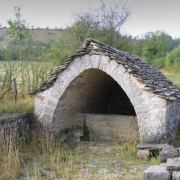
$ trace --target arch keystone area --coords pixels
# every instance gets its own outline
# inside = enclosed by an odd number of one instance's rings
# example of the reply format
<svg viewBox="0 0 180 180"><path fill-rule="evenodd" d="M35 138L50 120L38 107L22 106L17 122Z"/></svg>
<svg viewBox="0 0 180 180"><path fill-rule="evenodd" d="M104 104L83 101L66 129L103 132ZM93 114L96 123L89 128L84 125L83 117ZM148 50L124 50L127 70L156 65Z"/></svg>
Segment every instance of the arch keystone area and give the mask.
<svg viewBox="0 0 180 180"><path fill-rule="evenodd" d="M75 137L74 132L80 132L82 127L85 118L90 132L90 138L99 141L120 141L139 140L144 143L162 143L169 142L172 138L179 120L180 104L180 90L174 85L160 72L148 64L142 59L137 56L116 49L108 46L97 40L91 39L87 39L80 50L66 60L42 85L28 94L35 94L35 114L40 122L48 124L51 132L62 141L62 135L67 134L63 140L69 140Z"/></svg>

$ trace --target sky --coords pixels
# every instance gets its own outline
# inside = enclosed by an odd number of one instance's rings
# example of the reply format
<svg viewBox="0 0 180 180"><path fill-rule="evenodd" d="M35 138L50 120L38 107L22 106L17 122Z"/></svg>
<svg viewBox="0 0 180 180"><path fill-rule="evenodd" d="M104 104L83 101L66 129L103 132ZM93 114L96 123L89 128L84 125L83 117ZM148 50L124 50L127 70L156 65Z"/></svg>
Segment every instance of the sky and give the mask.
<svg viewBox="0 0 180 180"><path fill-rule="evenodd" d="M100 0L0 0L0 23L4 28L4 26L8 27L7 20L11 19L14 20L15 18L13 7L18 5L23 6L21 12L23 17L30 26L45 28L47 27L54 28L64 28L69 25L72 20L72 12L79 12L81 8L84 10L87 8L91 7L95 8L100 7ZM104 2L107 7L112 6L121 2L124 4L126 3L126 7L130 7L132 12L131 16L127 22L123 26L121 32L125 34L131 35L134 37L138 36L141 37L141 35L151 31L163 30L174 38L180 37L180 25L179 21L180 17L180 9L179 11L180 4L180 0L104 0Z"/></svg>

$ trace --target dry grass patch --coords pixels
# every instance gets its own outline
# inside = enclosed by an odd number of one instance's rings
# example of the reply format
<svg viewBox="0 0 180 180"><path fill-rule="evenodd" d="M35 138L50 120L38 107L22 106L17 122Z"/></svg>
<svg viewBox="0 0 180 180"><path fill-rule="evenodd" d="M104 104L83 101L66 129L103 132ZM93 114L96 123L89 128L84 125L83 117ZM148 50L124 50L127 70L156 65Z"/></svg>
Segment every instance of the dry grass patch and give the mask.
<svg viewBox="0 0 180 180"><path fill-rule="evenodd" d="M16 103L15 101L12 94L10 95L6 98L0 101L0 115L7 114L14 114L18 113L33 112L34 110L34 97L28 95L23 98L24 97L19 97Z"/></svg>

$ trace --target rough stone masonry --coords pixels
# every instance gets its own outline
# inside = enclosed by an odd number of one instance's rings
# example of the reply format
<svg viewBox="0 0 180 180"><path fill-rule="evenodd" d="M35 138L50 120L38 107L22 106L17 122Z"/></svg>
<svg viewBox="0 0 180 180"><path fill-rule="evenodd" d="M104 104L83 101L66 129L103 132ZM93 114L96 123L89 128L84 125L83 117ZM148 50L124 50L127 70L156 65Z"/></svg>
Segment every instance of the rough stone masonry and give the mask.
<svg viewBox="0 0 180 180"><path fill-rule="evenodd" d="M29 94L35 94L35 115L39 121L49 126L51 132L56 136L62 135L74 129L81 129L83 124L82 115L81 118L77 114L83 114L85 119L89 113L94 115L92 117L101 115L106 116L116 115L120 118L111 122L111 126L116 126L120 122L121 116L128 116L136 119L137 126L136 130L139 134L141 143L166 143L171 140L175 131L180 118L179 114L180 110L180 90L160 72L148 64L142 59L137 56L116 49L108 46L97 40L91 39L87 39L80 50L66 60L43 84ZM87 122L91 124L91 132L99 131L99 138L103 141L109 141L113 140L109 134L105 126L109 127L108 124L111 120L106 118L100 120L98 124L98 119L95 123L90 123L91 119L90 117ZM118 125L123 129L128 127L124 120ZM123 141L123 137L117 135L122 131L118 131L113 134L115 134L119 141ZM128 132L128 131L122 133L128 133ZM98 125L99 129L96 128Z"/></svg>

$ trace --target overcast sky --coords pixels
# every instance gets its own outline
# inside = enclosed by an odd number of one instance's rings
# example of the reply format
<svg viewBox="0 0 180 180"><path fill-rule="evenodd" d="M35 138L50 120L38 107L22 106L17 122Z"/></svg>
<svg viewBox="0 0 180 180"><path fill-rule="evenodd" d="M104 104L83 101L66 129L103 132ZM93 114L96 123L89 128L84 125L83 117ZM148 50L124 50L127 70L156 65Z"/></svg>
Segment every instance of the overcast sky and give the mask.
<svg viewBox="0 0 180 180"><path fill-rule="evenodd" d="M53 28L57 27L59 28L67 26L71 20L71 12L73 11L75 12L80 10L80 8L84 9L90 6L97 8L100 4L100 0L0 0L0 23L4 28L4 26L8 27L7 20L11 19L14 20L15 18L13 10L13 7L18 5L23 6L22 10L23 18L32 26L44 28L48 27ZM141 36L141 34L152 31L163 30L165 31L174 38L180 37L180 1L178 0L103 0L107 7L108 6L122 2L123 4L126 3L126 6L131 8L133 12L128 22L125 23L123 27L123 32L133 36Z"/></svg>

